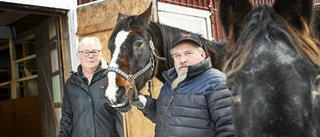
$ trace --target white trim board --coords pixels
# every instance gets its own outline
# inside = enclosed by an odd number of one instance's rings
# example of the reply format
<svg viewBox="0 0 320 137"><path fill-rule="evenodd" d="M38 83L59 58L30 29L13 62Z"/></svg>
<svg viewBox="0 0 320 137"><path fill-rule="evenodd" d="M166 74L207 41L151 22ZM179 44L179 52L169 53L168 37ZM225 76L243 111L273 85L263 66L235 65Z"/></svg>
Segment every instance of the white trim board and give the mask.
<svg viewBox="0 0 320 137"><path fill-rule="evenodd" d="M55 8L60 9L72 10L76 10L77 5L77 1L75 0L0 0L0 2L4 2L20 4L36 6L45 7Z"/></svg>
<svg viewBox="0 0 320 137"><path fill-rule="evenodd" d="M210 13L209 11L201 10L192 8L184 7L166 3L158 2L158 10L159 22L170 26L176 27L200 34L205 38L210 39L208 40L213 40L211 32L211 28Z"/></svg>

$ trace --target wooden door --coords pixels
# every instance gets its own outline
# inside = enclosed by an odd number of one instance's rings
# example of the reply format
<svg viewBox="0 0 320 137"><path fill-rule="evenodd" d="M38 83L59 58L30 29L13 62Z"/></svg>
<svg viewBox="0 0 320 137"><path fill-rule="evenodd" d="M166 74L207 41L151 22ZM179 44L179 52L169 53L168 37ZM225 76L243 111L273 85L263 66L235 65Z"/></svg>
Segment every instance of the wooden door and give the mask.
<svg viewBox="0 0 320 137"><path fill-rule="evenodd" d="M38 30L36 33L36 51L37 59L36 57L38 76L39 94L41 115L42 135L46 137L54 137L58 136L59 128L59 124L61 112L60 108L61 104L63 80L63 75L61 59L61 46L59 30L60 26L59 25L59 17L50 17L40 25Z"/></svg>

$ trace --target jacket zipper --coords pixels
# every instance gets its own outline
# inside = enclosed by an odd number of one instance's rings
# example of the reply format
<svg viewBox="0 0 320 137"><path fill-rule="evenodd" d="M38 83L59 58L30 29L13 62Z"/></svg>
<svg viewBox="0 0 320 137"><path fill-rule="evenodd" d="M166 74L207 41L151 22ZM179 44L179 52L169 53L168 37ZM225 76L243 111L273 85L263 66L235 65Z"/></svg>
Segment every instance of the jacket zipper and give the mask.
<svg viewBox="0 0 320 137"><path fill-rule="evenodd" d="M93 98L89 89L90 84L88 85L87 86L88 92L90 99L90 101L92 105L92 111L93 115L91 116L93 116L93 120L94 132L95 137L96 137L96 126L95 111L95 107L94 103Z"/></svg>
<svg viewBox="0 0 320 137"><path fill-rule="evenodd" d="M173 102L175 94L175 93L174 91L172 95L169 103L171 104Z"/></svg>
<svg viewBox="0 0 320 137"><path fill-rule="evenodd" d="M174 99L174 97L176 93L175 91L172 91L172 95L171 98L169 102L168 108L166 109L165 114L166 118L165 116L165 121L164 125L166 126L165 133L162 135L167 136L167 132L169 127L168 128L168 123L167 122L168 116L167 111L172 107L172 103Z"/></svg>

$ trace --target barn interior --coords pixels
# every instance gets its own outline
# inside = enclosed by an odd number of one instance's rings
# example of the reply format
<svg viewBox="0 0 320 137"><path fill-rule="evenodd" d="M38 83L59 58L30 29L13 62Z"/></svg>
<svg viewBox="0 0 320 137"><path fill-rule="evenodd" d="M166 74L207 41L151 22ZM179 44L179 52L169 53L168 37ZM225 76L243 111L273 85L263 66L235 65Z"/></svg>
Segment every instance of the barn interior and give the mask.
<svg viewBox="0 0 320 137"><path fill-rule="evenodd" d="M11 83L14 82L16 83L16 89L17 98L28 96L36 95L38 94L36 54L35 49L36 51L35 40L37 39L35 36L35 31L37 30L37 26L46 20L50 16L45 15L30 13L16 11L6 10L0 10L0 78L0 101L7 100L12 98L12 93ZM14 76L16 78L11 78Z"/></svg>

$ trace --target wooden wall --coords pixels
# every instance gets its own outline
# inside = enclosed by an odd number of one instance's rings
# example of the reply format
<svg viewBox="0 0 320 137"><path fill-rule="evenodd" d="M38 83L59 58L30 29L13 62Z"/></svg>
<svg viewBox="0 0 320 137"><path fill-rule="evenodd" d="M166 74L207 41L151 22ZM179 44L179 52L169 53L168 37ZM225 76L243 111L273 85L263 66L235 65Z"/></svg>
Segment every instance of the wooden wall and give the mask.
<svg viewBox="0 0 320 137"><path fill-rule="evenodd" d="M9 100L3 101L0 102L0 122L1 120L0 129L0 137L41 137L41 130L40 111L39 96L37 95L35 96L27 97Z"/></svg>
<svg viewBox="0 0 320 137"><path fill-rule="evenodd" d="M141 13L146 10L149 6L151 1L153 1L153 5L152 16L151 20L157 19L157 14L155 9L156 5L156 0L132 0L128 1L120 0L106 0L106 1L95 3L77 8L77 12L78 30L77 34L80 40L86 36L95 36L99 38L103 46L102 53L102 57L109 63L111 57L110 52L108 48L108 39L112 32L113 27L115 26L118 15L119 12L125 15L136 15ZM148 119L138 110L134 107L128 112L123 114L125 134L126 137L150 137L154 136L154 131L155 125ZM160 89L163 84L156 79L152 79L152 94L154 98L157 98L160 91ZM148 95L146 87L140 92Z"/></svg>

